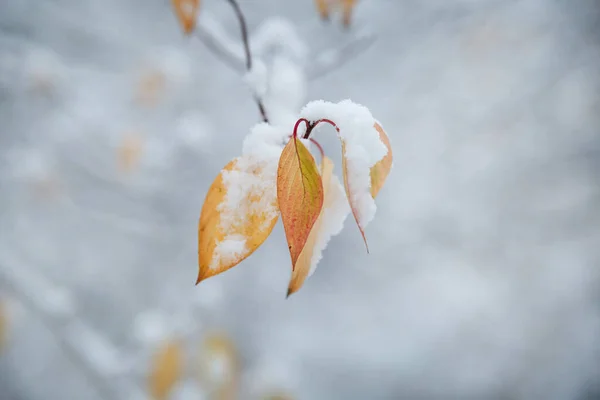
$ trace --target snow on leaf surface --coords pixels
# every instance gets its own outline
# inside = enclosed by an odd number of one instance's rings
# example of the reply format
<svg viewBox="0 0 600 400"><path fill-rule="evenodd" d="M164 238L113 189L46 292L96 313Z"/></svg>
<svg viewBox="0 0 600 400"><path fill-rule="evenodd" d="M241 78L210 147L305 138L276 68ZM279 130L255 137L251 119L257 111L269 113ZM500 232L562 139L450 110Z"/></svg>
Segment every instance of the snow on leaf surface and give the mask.
<svg viewBox="0 0 600 400"><path fill-rule="evenodd" d="M301 111L300 117L312 121L327 119L333 121L337 126L339 130L338 134L342 143L342 167L346 192L352 212L366 245L364 230L370 221L374 218L376 207L371 191L371 168L388 154L388 149L381 139L379 131L375 127L376 122L368 109L349 100L344 100L338 103L333 103L319 100L308 103Z"/></svg>
<svg viewBox="0 0 600 400"><path fill-rule="evenodd" d="M209 189L202 209L199 223L198 238L199 271L197 283L232 268L250 255L264 242L271 232L277 220L279 213L277 202L276 182L277 160L281 152L281 131L266 124L258 124L244 140L243 155L229 162L215 180Z"/></svg>
<svg viewBox="0 0 600 400"><path fill-rule="evenodd" d="M310 276L314 271L322 256L322 252L326 247L331 237L337 235L342 229L345 220L350 211L347 200L345 199L344 190L338 179L333 173L334 165L330 158L325 157L322 162L321 168L321 172L324 194L323 206L321 212L310 233L305 246L299 257L288 287L288 296L298 291L302 286L306 278Z"/></svg>
<svg viewBox="0 0 600 400"><path fill-rule="evenodd" d="M323 204L323 187L321 178L314 159L307 147L297 137L292 137L283 150L280 158L277 175L277 198L281 213L284 228L292 262L292 270L295 270L298 258L306 244L310 233L321 211Z"/></svg>

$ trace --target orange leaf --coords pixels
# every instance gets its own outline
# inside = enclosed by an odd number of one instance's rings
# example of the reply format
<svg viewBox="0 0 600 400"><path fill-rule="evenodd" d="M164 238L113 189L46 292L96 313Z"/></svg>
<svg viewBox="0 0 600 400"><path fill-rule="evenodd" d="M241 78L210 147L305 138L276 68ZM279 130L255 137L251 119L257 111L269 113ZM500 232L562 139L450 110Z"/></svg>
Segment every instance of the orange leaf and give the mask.
<svg viewBox="0 0 600 400"><path fill-rule="evenodd" d="M388 153L370 169L371 183L371 194L374 199L382 187L391 169L393 160L391 144L387 135L381 126L377 123L374 124L375 128L379 133L380 139L387 148L388 149Z"/></svg>
<svg viewBox="0 0 600 400"><path fill-rule="evenodd" d="M182 375L182 354L179 342L172 341L164 344L153 357L149 379L149 390L154 399L159 400L164 400L168 399L170 393L173 388Z"/></svg>
<svg viewBox="0 0 600 400"><path fill-rule="evenodd" d="M320 251L322 249L315 249L321 233L321 228L323 220L323 214L332 205L335 200L332 196L332 191L336 189L332 184L333 163L330 158L324 157L322 162L321 173L324 195L323 206L319 215L309 235L305 245L299 256L288 287L287 297L296 292L297 292L303 285L311 270L313 257L315 250Z"/></svg>
<svg viewBox="0 0 600 400"><path fill-rule="evenodd" d="M200 4L200 0L172 0L172 4L175 10L176 15L179 21L183 28L184 33L188 35L194 30L199 9Z"/></svg>
<svg viewBox="0 0 600 400"><path fill-rule="evenodd" d="M325 20L329 19L330 15L330 11L331 7L330 2L332 0L315 0L316 6L320 16L323 20Z"/></svg>
<svg viewBox="0 0 600 400"><path fill-rule="evenodd" d="M252 254L269 236L278 218L277 202L274 178L272 183L265 180L262 163L250 161L244 158L236 158L225 166L210 187L201 211L198 232L198 245L199 271L197 283L205 279L230 269ZM233 204L229 204L228 194L231 190L231 196L239 197L233 200ZM231 187L225 179L235 179Z"/></svg>
<svg viewBox="0 0 600 400"><path fill-rule="evenodd" d="M283 149L279 162L277 174L277 198L292 262L292 272L295 268L299 257L306 243L310 233L321 211L323 204L323 188L322 181L313 156L303 143L294 136Z"/></svg>
<svg viewBox="0 0 600 400"><path fill-rule="evenodd" d="M342 9L342 18L343 24L345 27L349 27L351 22L353 10L357 2L357 0L340 0Z"/></svg>

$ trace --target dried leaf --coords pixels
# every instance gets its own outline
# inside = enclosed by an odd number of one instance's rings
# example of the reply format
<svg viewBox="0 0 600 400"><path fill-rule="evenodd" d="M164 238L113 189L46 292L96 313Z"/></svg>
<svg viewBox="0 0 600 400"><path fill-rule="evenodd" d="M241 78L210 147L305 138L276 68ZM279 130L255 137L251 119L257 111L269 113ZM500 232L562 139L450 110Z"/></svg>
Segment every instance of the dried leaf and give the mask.
<svg viewBox="0 0 600 400"><path fill-rule="evenodd" d="M330 188L330 184L334 165L330 158L324 157L322 161L321 172L323 191L323 205L320 213L309 235L305 245L300 254L294 269L292 275L288 288L287 297L296 292L301 288L311 269L312 260L316 243L320 232L323 219L323 213L331 203Z"/></svg>
<svg viewBox="0 0 600 400"><path fill-rule="evenodd" d="M210 397L219 400L231 400L235 399L240 376L240 362L238 352L233 342L224 334L217 333L208 335L205 339L201 347L199 369L200 367L200 382L210 393Z"/></svg>
<svg viewBox="0 0 600 400"><path fill-rule="evenodd" d="M379 133L380 139L388 149L388 153L370 169L371 183L371 194L374 199L383 186L388 175L391 169L393 160L391 144L387 135L381 126L377 123L374 124L375 128Z"/></svg>
<svg viewBox="0 0 600 400"><path fill-rule="evenodd" d="M352 16L353 10L357 2L357 0L340 0L341 5L342 9L342 20L343 24L345 27L349 27L351 23Z"/></svg>
<svg viewBox="0 0 600 400"><path fill-rule="evenodd" d="M125 133L123 140L118 149L118 154L117 154L119 170L124 173L130 172L137 166L142 152L143 144L142 138L139 134L133 133Z"/></svg>
<svg viewBox="0 0 600 400"><path fill-rule="evenodd" d="M283 149L279 162L277 174L277 197L292 262L292 270L295 270L298 258L304 247L311 231L321 211L323 204L323 188L322 181L313 156L303 143L294 136Z"/></svg>
<svg viewBox="0 0 600 400"><path fill-rule="evenodd" d="M172 4L175 10L176 15L183 29L184 33L189 35L193 31L195 27L200 5L200 0L172 0Z"/></svg>
<svg viewBox="0 0 600 400"><path fill-rule="evenodd" d="M170 393L182 374L183 365L183 357L180 343L176 341L169 341L164 344L153 357L149 379L149 390L151 395L156 400L164 400L168 399Z"/></svg>
<svg viewBox="0 0 600 400"><path fill-rule="evenodd" d="M315 0L315 3L320 16L323 20L328 20L330 16L331 6L331 0Z"/></svg>
<svg viewBox="0 0 600 400"><path fill-rule="evenodd" d="M227 164L212 184L208 191L201 212L198 231L198 248L199 272L197 283L205 279L225 271L233 267L249 256L264 242L271 232L278 218L278 214L255 207L261 200L262 193L257 190L247 192L243 200L248 204L246 217L223 227L221 204L226 200L227 188L223 180L224 171L239 171L238 158ZM262 171L259 165L245 172L255 176L260 176ZM278 204L274 195L271 208L276 208Z"/></svg>

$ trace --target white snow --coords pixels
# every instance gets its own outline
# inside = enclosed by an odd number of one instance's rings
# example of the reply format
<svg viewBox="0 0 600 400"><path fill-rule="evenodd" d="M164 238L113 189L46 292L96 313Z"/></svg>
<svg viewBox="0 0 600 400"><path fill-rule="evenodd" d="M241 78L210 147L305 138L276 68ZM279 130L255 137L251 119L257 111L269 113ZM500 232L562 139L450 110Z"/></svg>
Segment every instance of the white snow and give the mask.
<svg viewBox="0 0 600 400"><path fill-rule="evenodd" d="M299 35L294 25L288 19L280 17L272 17L265 20L256 30L250 39L252 48L255 54L262 55L273 49L279 50L296 61L301 61L305 59L308 54L308 48L305 43Z"/></svg>
<svg viewBox="0 0 600 400"><path fill-rule="evenodd" d="M350 208L347 200L343 186L336 175L332 175L328 188L325 188L324 204L321 219L321 223L313 251L310 270L308 276L312 275L322 257L322 253L331 238L340 233L343 228L345 220L350 212Z"/></svg>
<svg viewBox="0 0 600 400"><path fill-rule="evenodd" d="M244 76L244 81L248 84L252 91L254 95L260 98L264 97L267 91L268 85L268 74L267 67L261 59L257 58L253 58L252 67Z"/></svg>
<svg viewBox="0 0 600 400"><path fill-rule="evenodd" d="M370 168L387 154L387 149L380 139L379 134L374 127L375 120L367 108L350 100L346 100L336 103L319 100L307 104L300 113L300 117L313 121L324 119L332 120L339 128L339 136L346 147L345 155L347 162L347 177L351 204L356 214L358 224L363 230L374 217L376 210L376 205L370 193Z"/></svg>

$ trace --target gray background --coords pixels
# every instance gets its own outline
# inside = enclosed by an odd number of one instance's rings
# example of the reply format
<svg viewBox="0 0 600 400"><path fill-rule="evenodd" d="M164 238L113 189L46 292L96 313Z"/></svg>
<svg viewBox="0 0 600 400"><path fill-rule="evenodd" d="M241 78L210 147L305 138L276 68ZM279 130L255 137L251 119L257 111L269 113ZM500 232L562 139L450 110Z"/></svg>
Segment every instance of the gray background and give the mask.
<svg viewBox="0 0 600 400"><path fill-rule="evenodd" d="M367 106L387 129L394 150L394 169L378 198L377 218L367 228L371 254L366 255L356 226L347 218L344 231L331 241L317 270L298 294L284 300L291 267L281 224L259 250L237 268L196 286L196 228L203 197L220 168L240 153L243 138L259 116L243 77L220 61L197 38L183 38L168 2L159 0L1 0L0 5L0 290L10 329L0 357L0 399L133 399L143 386L149 356L161 337L185 338L187 371L192 371L202 336L215 329L226 331L238 346L244 370L240 398L260 398L261 394L280 387L299 399L591 399L598 385L600 338L598 267L600 248L598 170L600 91L599 8L595 1L513 0L360 0L352 30L345 33L336 19L327 25L319 20L312 0L240 0L252 32L270 16L289 18L310 50L303 60L308 69L323 50L339 48L365 30L377 36L374 44L334 71L308 83L304 100L349 98ZM131 101L142 68L157 68L167 60L171 73L159 105L149 110ZM115 156L124 132L133 130L146 136L138 168L128 174L118 172ZM204 0L202 5L237 43L239 27L224 0ZM200 399L202 390L189 372L172 398ZM324 128L316 134L337 162L339 149L332 129ZM42 191L49 181L59 184L57 192ZM46 79L49 90L38 88Z"/></svg>

